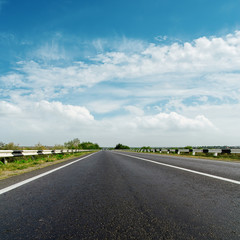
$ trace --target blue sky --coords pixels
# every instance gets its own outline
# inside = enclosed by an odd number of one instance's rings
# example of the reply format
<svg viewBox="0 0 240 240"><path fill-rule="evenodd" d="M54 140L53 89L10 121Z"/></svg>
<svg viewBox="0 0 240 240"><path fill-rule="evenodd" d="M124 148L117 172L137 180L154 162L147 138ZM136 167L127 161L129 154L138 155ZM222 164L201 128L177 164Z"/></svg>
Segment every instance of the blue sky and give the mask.
<svg viewBox="0 0 240 240"><path fill-rule="evenodd" d="M32 1L0 0L0 123L3 128L0 134L0 141L7 142L12 141L21 145L33 145L39 142L48 145L60 144L76 137L83 141L92 141L104 146L114 146L119 142L132 146L141 146L145 145L158 146L212 145L239 145L239 137L235 134L240 128L239 122L240 114L240 19L239 14L240 2L235 0L224 1L190 0L177 1L151 0L112 1L108 0L99 1L65 0Z"/></svg>

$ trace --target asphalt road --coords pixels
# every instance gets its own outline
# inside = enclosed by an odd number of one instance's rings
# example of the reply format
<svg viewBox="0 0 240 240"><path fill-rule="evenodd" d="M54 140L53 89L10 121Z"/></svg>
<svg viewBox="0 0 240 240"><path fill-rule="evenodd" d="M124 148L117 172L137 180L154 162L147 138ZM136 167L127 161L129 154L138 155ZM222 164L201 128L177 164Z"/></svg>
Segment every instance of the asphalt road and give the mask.
<svg viewBox="0 0 240 240"><path fill-rule="evenodd" d="M41 173L37 171L28 174L1 181L0 186L0 236L0 240L29 239L142 239L231 239L240 239L240 164L214 161L171 157L148 154L124 153L132 156L126 156L121 153L106 151L101 151L93 155L32 181L8 191L5 188ZM209 174L209 176L199 174L199 172ZM221 180L213 176L222 177ZM144 159L132 158L139 157ZM229 179L234 182L227 181Z"/></svg>

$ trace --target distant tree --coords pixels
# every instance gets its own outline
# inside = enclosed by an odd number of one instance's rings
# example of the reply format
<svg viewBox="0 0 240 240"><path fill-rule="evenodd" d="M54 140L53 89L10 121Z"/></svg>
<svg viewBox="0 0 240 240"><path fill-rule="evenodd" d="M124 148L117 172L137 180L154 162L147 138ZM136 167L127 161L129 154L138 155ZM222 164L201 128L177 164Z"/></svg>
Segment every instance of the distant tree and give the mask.
<svg viewBox="0 0 240 240"><path fill-rule="evenodd" d="M12 142L11 142L7 144L4 144L3 149L6 150L16 150L20 149L19 146L20 145L16 145Z"/></svg>
<svg viewBox="0 0 240 240"><path fill-rule="evenodd" d="M5 143L1 142L0 143L0 149L4 149Z"/></svg>
<svg viewBox="0 0 240 240"><path fill-rule="evenodd" d="M77 149L81 148L80 144L80 140L77 138L76 138L72 140L64 143L64 146L69 149Z"/></svg>
<svg viewBox="0 0 240 240"><path fill-rule="evenodd" d="M151 149L151 147L149 145L148 147L144 146L140 149Z"/></svg>
<svg viewBox="0 0 240 240"><path fill-rule="evenodd" d="M119 144L116 145L115 149L130 149L130 147L119 143Z"/></svg>
<svg viewBox="0 0 240 240"><path fill-rule="evenodd" d="M47 148L44 146L39 142L36 144L35 143L34 149L39 150L44 150Z"/></svg>
<svg viewBox="0 0 240 240"><path fill-rule="evenodd" d="M96 143L88 142L84 142L80 144L81 149L99 149L100 148L98 144Z"/></svg>
<svg viewBox="0 0 240 240"><path fill-rule="evenodd" d="M64 149L64 145L59 144L55 144L53 147L54 151L56 149Z"/></svg>
<svg viewBox="0 0 240 240"><path fill-rule="evenodd" d="M64 143L64 147L70 149L100 149L99 145L97 143L93 143L88 141L89 142L84 142L80 143L80 140L77 138L76 138L72 140Z"/></svg>

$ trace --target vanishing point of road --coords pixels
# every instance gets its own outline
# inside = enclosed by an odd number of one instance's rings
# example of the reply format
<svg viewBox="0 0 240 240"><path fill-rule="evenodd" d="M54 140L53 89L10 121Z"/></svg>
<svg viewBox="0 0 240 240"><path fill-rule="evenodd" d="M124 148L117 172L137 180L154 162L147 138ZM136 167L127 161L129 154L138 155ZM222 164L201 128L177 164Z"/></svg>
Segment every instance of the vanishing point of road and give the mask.
<svg viewBox="0 0 240 240"><path fill-rule="evenodd" d="M198 159L152 154L146 154L126 152L104 151L99 152L77 159L0 181L0 239L4 240L25 239L91 239L138 239L142 240L149 239L202 239L240 239L240 163L235 163Z"/></svg>

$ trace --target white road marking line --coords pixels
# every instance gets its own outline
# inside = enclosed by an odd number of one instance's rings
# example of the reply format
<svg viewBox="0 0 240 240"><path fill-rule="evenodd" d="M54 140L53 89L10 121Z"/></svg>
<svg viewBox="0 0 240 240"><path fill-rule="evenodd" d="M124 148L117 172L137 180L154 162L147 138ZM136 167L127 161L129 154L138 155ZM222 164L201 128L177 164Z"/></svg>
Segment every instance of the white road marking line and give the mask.
<svg viewBox="0 0 240 240"><path fill-rule="evenodd" d="M91 154L76 160L70 163L66 164L62 166L46 172L31 178L25 180L18 183L12 185L8 187L4 188L0 190L0 195L12 190L28 183L35 180L52 173L68 166L85 159L97 153L97 152Z"/></svg>
<svg viewBox="0 0 240 240"><path fill-rule="evenodd" d="M134 158L149 162L156 164L161 165L168 167L174 168L180 170L189 172L194 173L196 174L205 176L220 180L236 184L240 185L240 181L235 180L222 177L214 175L209 174L202 172L197 171L188 169L186 168L179 167L172 165L159 162L158 162L151 160L139 157L126 154L120 153L116 153L118 154L123 155ZM115 153L117 152L113 152Z"/></svg>

